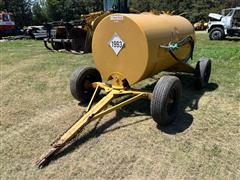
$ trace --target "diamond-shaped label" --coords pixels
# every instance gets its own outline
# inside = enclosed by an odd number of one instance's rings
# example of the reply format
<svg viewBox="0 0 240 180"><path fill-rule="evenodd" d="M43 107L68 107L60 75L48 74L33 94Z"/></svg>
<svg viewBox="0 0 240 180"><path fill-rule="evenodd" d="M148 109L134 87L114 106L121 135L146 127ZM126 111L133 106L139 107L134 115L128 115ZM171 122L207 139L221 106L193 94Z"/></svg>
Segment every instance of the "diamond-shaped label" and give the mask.
<svg viewBox="0 0 240 180"><path fill-rule="evenodd" d="M117 33L115 33L112 38L108 43L108 44L113 50L117 56L118 56L120 52L124 47L125 43L120 37Z"/></svg>

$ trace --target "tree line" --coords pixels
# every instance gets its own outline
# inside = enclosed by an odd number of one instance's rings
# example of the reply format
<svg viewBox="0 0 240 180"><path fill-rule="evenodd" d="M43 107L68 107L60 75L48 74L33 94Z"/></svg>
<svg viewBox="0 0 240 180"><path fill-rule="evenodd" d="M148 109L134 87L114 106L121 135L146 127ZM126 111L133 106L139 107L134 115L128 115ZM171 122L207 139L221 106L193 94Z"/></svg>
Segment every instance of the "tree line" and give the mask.
<svg viewBox="0 0 240 180"><path fill-rule="evenodd" d="M29 25L40 25L45 22L62 20L67 21L73 20L80 19L82 14L87 14L91 12L99 11L103 10L103 4L102 0L33 0L0 0L0 11L5 10L13 13L15 17L17 24L21 27ZM157 0L130 0L130 7L141 12L146 11L151 11L153 10L161 12L162 11L170 11L175 13L173 14L179 14L184 13L184 16L194 23L200 20L207 20L210 12L220 13L221 9L233 7L240 6L240 0Z"/></svg>

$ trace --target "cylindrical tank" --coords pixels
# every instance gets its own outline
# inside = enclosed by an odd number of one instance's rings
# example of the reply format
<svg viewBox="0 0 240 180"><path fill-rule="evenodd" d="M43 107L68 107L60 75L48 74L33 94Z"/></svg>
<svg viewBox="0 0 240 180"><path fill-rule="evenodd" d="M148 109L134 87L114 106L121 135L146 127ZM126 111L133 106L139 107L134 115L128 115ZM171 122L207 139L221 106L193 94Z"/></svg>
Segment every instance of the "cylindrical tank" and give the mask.
<svg viewBox="0 0 240 180"><path fill-rule="evenodd" d="M178 63L169 52L168 49L160 47L162 45L168 46L171 43L177 42L188 36L195 40L195 34L193 26L188 20L181 16L161 15L155 15L148 13L150 14L113 14L106 17L101 21L94 32L92 48L93 48L93 54L95 65L105 79L110 80L115 75L122 76L122 79L126 79L130 85L131 85L142 80L167 69ZM174 51L175 55L180 59L186 57L191 51L191 44L187 44Z"/></svg>

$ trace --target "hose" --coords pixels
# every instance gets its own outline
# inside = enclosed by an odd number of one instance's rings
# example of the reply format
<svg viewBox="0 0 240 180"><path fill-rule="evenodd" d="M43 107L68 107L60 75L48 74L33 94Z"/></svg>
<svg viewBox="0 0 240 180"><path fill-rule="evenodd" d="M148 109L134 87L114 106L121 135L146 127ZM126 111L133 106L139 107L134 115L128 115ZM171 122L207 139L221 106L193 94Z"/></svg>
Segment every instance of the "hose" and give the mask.
<svg viewBox="0 0 240 180"><path fill-rule="evenodd" d="M193 58L194 45L194 41L192 37L190 36L188 36L184 38L176 43L169 42L168 46L162 45L159 46L162 48L168 49L169 52L172 57L177 61L181 63L185 63L184 64L188 62L188 60ZM190 52L185 58L181 59L177 57L174 51L187 44L189 43L191 47L191 51Z"/></svg>

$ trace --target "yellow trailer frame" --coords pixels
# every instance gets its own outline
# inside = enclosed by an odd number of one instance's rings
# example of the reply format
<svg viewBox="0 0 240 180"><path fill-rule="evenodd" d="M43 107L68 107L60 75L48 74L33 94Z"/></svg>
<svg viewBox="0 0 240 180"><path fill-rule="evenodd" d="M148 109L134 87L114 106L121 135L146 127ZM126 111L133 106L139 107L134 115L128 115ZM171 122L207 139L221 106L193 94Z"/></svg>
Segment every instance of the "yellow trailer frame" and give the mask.
<svg viewBox="0 0 240 180"><path fill-rule="evenodd" d="M42 155L36 163L39 168L41 168L48 164L52 157L60 151L68 144L90 123L97 119L101 118L105 115L111 112L121 108L141 99L145 99L152 100L153 93L148 92L134 89L129 86L128 85L121 76L116 75L112 80L111 85L107 85L107 84L99 82L89 83L88 86L95 89L90 101L86 109L85 114L66 131L63 135L58 138L51 144L51 148L46 154ZM178 63L175 68L171 68L167 71L175 72L178 71L193 74L195 73L195 69L189 65L182 63ZM103 98L94 105L94 101L98 94L99 90L103 90L106 94ZM120 102L115 105L108 106L114 99L119 97L123 97L124 95L126 98ZM202 80L202 75L201 78Z"/></svg>
<svg viewBox="0 0 240 180"><path fill-rule="evenodd" d="M71 142L71 140L79 134L84 128L87 125L91 122L102 117L107 114L118 109L130 104L140 99L149 99L150 101L152 93L146 92L124 87L119 84L118 88L114 87L110 87L110 86L103 83L97 82L91 84L91 86L96 89L95 90L93 95L89 103L84 115L65 132L61 137L54 141L55 142L51 144L52 147L47 153L40 157L40 158L36 163L40 169L41 168L45 166L50 160L52 156L56 154L66 145ZM113 99L118 97L120 96L129 96L129 98L113 106L109 107L108 106ZM106 94L100 101L93 106L94 100L96 97L97 93L100 89L104 90Z"/></svg>

